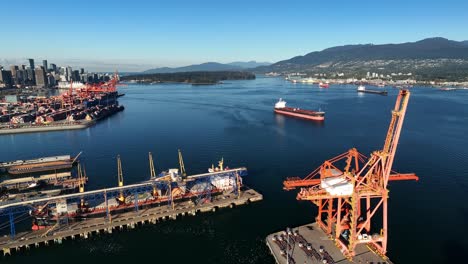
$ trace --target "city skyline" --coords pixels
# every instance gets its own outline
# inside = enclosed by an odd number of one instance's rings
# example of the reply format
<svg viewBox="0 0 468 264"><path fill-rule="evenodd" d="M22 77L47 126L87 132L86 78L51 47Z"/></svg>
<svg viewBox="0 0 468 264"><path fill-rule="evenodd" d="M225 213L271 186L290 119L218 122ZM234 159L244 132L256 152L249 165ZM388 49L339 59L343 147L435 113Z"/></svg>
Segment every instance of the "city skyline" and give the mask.
<svg viewBox="0 0 468 264"><path fill-rule="evenodd" d="M112 73L98 73L87 70L83 67L72 67L69 65L58 65L47 60L37 61L33 58L28 58L27 60L23 60L19 63L15 63L12 61L2 61L9 63L9 66L1 65L0 63L0 89L7 88L19 88L19 89L27 87L43 88L64 87L68 87L69 83L98 83L110 80Z"/></svg>
<svg viewBox="0 0 468 264"><path fill-rule="evenodd" d="M240 1L224 3L220 1L158 1L154 3L149 1L101 1L97 2L85 1L79 5L58 1L38 2L25 0L29 8L24 9L24 3L9 2L9 11L4 15L2 32L9 39L0 43L0 59L16 60L26 58L46 59L53 61L84 63L94 62L97 66L93 70L112 71L116 65L124 66L121 71L136 71L163 66L174 67L213 61L224 63L235 61L248 61L252 60L274 62L339 45L372 43L377 44L411 42L430 37L442 37L459 41L468 39L464 27L468 22L468 17L463 13L468 7L466 2L450 0L439 3L420 1L393 1L389 3L331 1L314 3L303 1L276 2L272 1Z"/></svg>

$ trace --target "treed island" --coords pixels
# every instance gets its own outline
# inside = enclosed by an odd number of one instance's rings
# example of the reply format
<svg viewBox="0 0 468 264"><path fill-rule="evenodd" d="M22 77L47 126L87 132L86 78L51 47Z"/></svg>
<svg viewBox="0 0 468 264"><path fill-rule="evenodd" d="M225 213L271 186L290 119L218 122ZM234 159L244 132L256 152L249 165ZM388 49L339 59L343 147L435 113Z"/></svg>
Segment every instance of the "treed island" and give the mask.
<svg viewBox="0 0 468 264"><path fill-rule="evenodd" d="M200 71L198 72L187 72L165 73L142 74L123 76L121 78L122 81L127 81L141 83L187 83L199 85L208 84L216 84L226 80L251 80L255 79L255 74L250 72L242 71Z"/></svg>

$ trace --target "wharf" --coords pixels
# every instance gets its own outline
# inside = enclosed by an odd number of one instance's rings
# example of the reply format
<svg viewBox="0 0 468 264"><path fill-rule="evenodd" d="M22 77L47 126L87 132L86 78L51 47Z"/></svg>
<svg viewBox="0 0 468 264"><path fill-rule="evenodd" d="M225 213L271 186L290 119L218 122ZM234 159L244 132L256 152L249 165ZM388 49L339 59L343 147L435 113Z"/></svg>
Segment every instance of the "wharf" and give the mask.
<svg viewBox="0 0 468 264"><path fill-rule="evenodd" d="M359 244L356 248L356 255L351 262L342 253L333 240L325 234L322 230L316 223L313 223L291 229L293 234L289 236L289 240L290 248L288 261L286 254L287 241L288 237L284 230L282 231L268 235L266 239L266 243L275 259L276 263L280 264L284 264L288 262L292 264L313 263L338 263L347 264L356 263L393 264L386 256L381 256L373 251L366 244ZM303 246L299 247L299 242L302 242ZM306 244L309 243L310 247L308 249Z"/></svg>
<svg viewBox="0 0 468 264"><path fill-rule="evenodd" d="M32 231L17 233L15 237L11 238L6 236L0 238L0 249L4 255L9 255L13 251L17 252L34 246L47 245L52 242L61 244L63 240L79 238L87 238L92 235L102 233L111 233L115 229L131 229L146 224L155 224L161 221L172 219L188 215L195 215L199 213L214 211L223 208L229 208L262 200L263 196L251 188L240 191L239 196L233 193L214 196L211 202L197 205L189 201L177 202L174 203L174 209L166 205L157 207L147 208L136 211L112 214L110 218L102 217L73 222L66 224L57 224L49 228L37 231Z"/></svg>

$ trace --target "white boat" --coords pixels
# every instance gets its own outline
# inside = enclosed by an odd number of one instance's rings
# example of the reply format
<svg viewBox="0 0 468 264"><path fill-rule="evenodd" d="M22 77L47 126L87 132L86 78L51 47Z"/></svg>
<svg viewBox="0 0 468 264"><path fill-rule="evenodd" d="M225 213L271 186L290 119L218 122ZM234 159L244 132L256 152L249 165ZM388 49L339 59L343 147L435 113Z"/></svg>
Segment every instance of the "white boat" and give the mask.
<svg viewBox="0 0 468 264"><path fill-rule="evenodd" d="M357 89L357 91L365 91L366 90L365 86L361 85L359 85Z"/></svg>

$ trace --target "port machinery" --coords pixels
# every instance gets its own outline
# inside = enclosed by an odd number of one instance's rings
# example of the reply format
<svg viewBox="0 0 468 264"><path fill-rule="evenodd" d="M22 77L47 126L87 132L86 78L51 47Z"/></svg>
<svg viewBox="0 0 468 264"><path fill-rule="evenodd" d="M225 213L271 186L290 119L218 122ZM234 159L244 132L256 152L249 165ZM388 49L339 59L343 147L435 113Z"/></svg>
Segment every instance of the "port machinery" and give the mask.
<svg viewBox="0 0 468 264"><path fill-rule="evenodd" d="M97 190L85 191L84 182L80 184L78 193L68 194L50 197L36 198L0 202L0 219L5 219L0 222L0 230L9 227L11 240L16 238L16 223L33 218L40 219L42 224L33 223L32 230L48 229L47 233L54 229L64 228L74 221L85 221L94 217L104 218L105 222L112 222L113 217L125 212L136 212L140 210L157 206L167 206L168 210L175 208L175 204L180 202L189 201L197 205L202 205L210 202L212 198L221 194L229 194L239 198L241 193L242 177L247 175L247 169L243 167L231 169L223 167L223 161L220 161L219 166L207 173L185 176L185 170L182 159L182 155L179 150L179 162L182 173L178 173L178 169L172 169L156 176L153 160L153 155L149 153L150 176L148 180L139 183L127 185L123 185L123 174L120 156L117 157L117 164L118 186L116 187ZM78 179L87 179L86 173L79 164L78 169Z"/></svg>
<svg viewBox="0 0 468 264"><path fill-rule="evenodd" d="M371 153L370 157L366 157L353 148L344 153L326 161L319 167L303 179L296 177L286 179L283 183L283 189L288 190L300 188L296 199L310 201L318 207L318 213L315 220L318 226L333 240L344 256L351 260L356 256L356 245L364 244L384 258L387 252L388 226L388 202L389 194L388 181L419 180L418 176L412 173L402 174L392 171L392 166L397 148L410 94L409 90L400 90L391 117L390 124L383 149ZM380 228L380 232L370 234Z"/></svg>
<svg viewBox="0 0 468 264"><path fill-rule="evenodd" d="M112 78L107 82L102 82L94 84L87 83L84 88L77 88L74 93L73 82L70 82L70 86L67 92L61 94L61 95L54 97L54 98L62 103L62 109L64 104L73 104L73 97L81 98L85 98L93 94L103 94L108 93L113 94L117 94L117 86L127 86L124 84L119 83L120 78L117 72L115 72Z"/></svg>

